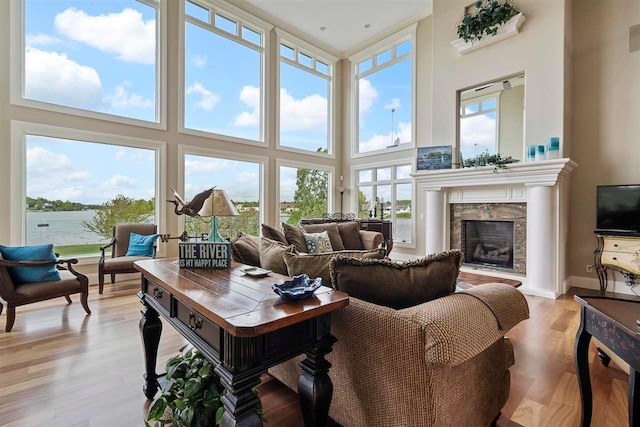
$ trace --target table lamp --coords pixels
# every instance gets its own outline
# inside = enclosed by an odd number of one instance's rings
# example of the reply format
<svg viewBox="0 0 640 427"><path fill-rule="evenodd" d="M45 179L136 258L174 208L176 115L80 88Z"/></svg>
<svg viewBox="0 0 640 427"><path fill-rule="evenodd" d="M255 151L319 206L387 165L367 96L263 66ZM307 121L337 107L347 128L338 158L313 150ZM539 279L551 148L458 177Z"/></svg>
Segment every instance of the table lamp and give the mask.
<svg viewBox="0 0 640 427"><path fill-rule="evenodd" d="M207 198L202 208L199 212L199 215L203 217L211 217L211 230L208 236L208 241L213 242L225 242L228 241L220 235L218 227L218 217L223 216L237 216L239 214L233 203L228 195L224 190L218 189L214 189L210 197Z"/></svg>

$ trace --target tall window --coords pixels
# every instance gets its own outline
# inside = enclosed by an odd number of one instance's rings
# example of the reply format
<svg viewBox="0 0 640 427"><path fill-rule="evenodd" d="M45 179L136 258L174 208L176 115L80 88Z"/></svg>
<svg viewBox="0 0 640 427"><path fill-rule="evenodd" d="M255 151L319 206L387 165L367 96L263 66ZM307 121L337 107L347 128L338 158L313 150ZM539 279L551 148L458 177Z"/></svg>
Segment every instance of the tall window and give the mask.
<svg viewBox="0 0 640 427"><path fill-rule="evenodd" d="M497 122L498 106L498 93L493 95L470 99L461 101L460 116L460 151L463 159L467 159L482 153L496 154L497 151L499 130Z"/></svg>
<svg viewBox="0 0 640 427"><path fill-rule="evenodd" d="M26 214L26 241L28 245L53 243L57 252L62 255L98 254L100 245L110 241L114 224L126 222L157 222L155 205L156 195L156 154L155 150L33 135L26 135Z"/></svg>
<svg viewBox="0 0 640 427"><path fill-rule="evenodd" d="M136 1L132 0L100 1L64 0L24 0L24 74L20 96L29 100L154 122L159 122L158 95L158 42L159 0Z"/></svg>
<svg viewBox="0 0 640 427"><path fill-rule="evenodd" d="M265 42L265 30L254 23L236 16L228 11L207 6L194 1L185 1L184 96L184 127L190 129L254 141L263 141L263 101L264 97L263 76L263 58Z"/></svg>
<svg viewBox="0 0 640 427"><path fill-rule="evenodd" d="M331 131L332 77L334 60L325 59L313 53L308 49L298 47L296 43L282 38L279 48L280 56L279 136L279 146L314 152L322 152L326 153L331 151Z"/></svg>
<svg viewBox="0 0 640 427"><path fill-rule="evenodd" d="M394 166L384 166L357 170L356 175L358 194L357 204L359 218L366 218L373 216L393 221L394 241L401 243L412 243L413 225L413 187L411 178L412 166L407 163Z"/></svg>
<svg viewBox="0 0 640 427"><path fill-rule="evenodd" d="M253 235L259 235L260 214L261 204L260 196L261 180L261 164L257 162L235 160L224 158L186 154L184 160L184 166L185 200L190 200L200 192L213 187L224 190L231 198L238 211L239 216L219 218L219 228L222 236L232 239L240 232ZM186 217L186 230L192 237L210 232L210 225L194 218Z"/></svg>
<svg viewBox="0 0 640 427"><path fill-rule="evenodd" d="M329 208L328 203L330 195L330 172L323 170L309 169L281 166L280 169L280 204L279 208L280 214L280 221L292 224L298 224L302 218L321 218L323 214L327 213Z"/></svg>
<svg viewBox="0 0 640 427"><path fill-rule="evenodd" d="M412 35L405 35L384 43L372 52L351 57L355 70L356 115L356 142L355 153L367 153L391 148L412 146L413 84L413 42Z"/></svg>

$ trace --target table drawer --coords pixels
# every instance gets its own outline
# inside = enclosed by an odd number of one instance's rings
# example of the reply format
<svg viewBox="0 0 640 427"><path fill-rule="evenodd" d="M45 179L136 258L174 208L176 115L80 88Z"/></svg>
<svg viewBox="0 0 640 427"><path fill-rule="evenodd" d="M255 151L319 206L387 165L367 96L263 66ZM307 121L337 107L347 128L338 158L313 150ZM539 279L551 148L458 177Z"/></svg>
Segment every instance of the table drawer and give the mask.
<svg viewBox="0 0 640 427"><path fill-rule="evenodd" d="M615 237L605 237L604 240L604 251L619 252L633 253L640 250L640 239L634 239Z"/></svg>
<svg viewBox="0 0 640 427"><path fill-rule="evenodd" d="M145 294L151 298L155 300L164 308L170 313L171 311L171 294L162 287L147 279L146 280Z"/></svg>
<svg viewBox="0 0 640 427"><path fill-rule="evenodd" d="M207 319L202 315L189 307L180 301L176 299L176 311L175 316L179 321L185 325L217 351L220 351L221 330L216 324Z"/></svg>
<svg viewBox="0 0 640 427"><path fill-rule="evenodd" d="M615 266L620 267L627 270L632 273L636 274L640 274L640 257L635 254L631 253L619 252L615 252L603 251L601 258L601 263L604 265Z"/></svg>

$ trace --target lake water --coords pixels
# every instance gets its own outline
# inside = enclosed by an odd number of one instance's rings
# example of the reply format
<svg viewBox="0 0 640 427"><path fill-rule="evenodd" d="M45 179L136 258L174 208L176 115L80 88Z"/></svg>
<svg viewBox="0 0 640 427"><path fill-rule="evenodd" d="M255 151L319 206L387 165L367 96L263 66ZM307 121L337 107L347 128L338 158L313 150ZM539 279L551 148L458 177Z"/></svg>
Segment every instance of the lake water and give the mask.
<svg viewBox="0 0 640 427"><path fill-rule="evenodd" d="M82 222L91 220L95 212L94 210L89 210L85 211L61 211L53 212L49 211L37 212L27 212L27 245L52 243L56 246L104 243L109 241L101 236L87 230L82 226ZM39 227L38 224L48 224L48 226Z"/></svg>

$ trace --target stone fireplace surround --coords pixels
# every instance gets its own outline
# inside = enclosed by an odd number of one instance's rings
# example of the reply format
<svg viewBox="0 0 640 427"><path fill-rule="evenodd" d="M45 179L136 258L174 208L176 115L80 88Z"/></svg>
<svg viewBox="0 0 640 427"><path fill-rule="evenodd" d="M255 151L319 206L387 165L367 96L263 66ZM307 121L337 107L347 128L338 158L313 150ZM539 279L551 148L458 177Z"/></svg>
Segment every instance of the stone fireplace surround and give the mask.
<svg viewBox="0 0 640 427"><path fill-rule="evenodd" d="M419 171L413 174L418 191L425 192L426 255L451 249L451 205L473 203L490 203L495 204L526 203L526 272L524 276L505 273L478 271L483 274L517 279L524 283L520 289L525 293L551 298L555 298L564 292L567 277L566 262L568 207L568 176L577 164L568 158L509 165L506 169L495 172L493 167L470 168L429 171ZM462 268L467 271L475 271L467 267Z"/></svg>

